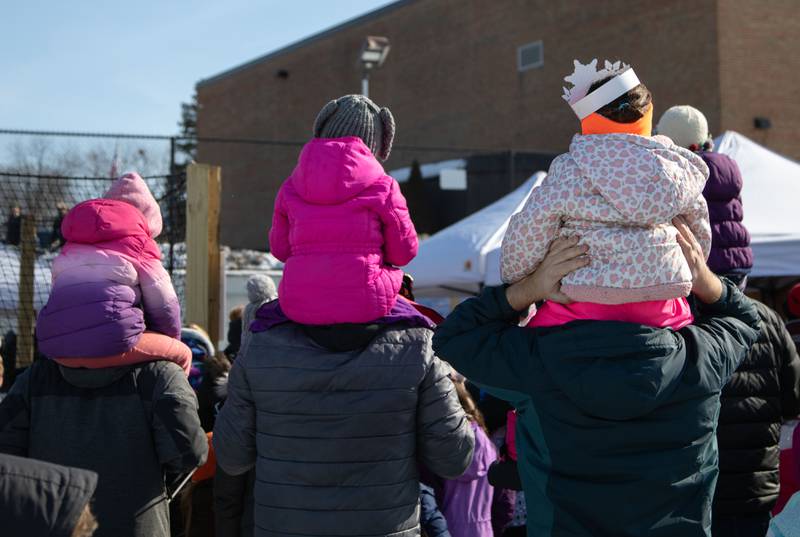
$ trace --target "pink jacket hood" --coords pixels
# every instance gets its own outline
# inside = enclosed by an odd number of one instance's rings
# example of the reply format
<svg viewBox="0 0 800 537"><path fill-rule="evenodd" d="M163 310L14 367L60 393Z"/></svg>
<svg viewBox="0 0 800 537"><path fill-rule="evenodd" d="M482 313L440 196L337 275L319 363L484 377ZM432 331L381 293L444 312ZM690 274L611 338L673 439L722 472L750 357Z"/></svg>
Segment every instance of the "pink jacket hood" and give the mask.
<svg viewBox="0 0 800 537"><path fill-rule="evenodd" d="M40 312L37 322L37 337L40 349L47 357L81 357L80 365L92 368L105 367L112 362L95 359L123 354L137 344L145 330L179 338L181 324L180 305L169 276L160 261L160 249L151 237L145 215L131 204L124 201L100 198L86 201L73 207L62 221L62 234L67 241L52 264L52 288L46 305Z"/></svg>
<svg viewBox="0 0 800 537"><path fill-rule="evenodd" d="M63 236L68 242L67 251L71 244L87 244L110 249L137 258L145 252L149 258L160 259L160 252L156 244L150 237L148 226L143 214L132 205L123 201L104 199L93 199L78 204L65 216L61 227Z"/></svg>
<svg viewBox="0 0 800 537"><path fill-rule="evenodd" d="M669 138L662 136L645 137L631 134L575 136L570 146L570 152L582 174L609 204L632 223L650 225L669 222L672 217L678 213L677 208L687 206L702 193L708 174L708 168L701 158L691 151L676 146ZM609 165L619 173L614 178L608 175Z"/></svg>
<svg viewBox="0 0 800 537"><path fill-rule="evenodd" d="M147 223L150 237L155 238L162 232L162 218L160 208L147 185L141 177L136 172L129 172L117 179L112 185L103 197L104 199L123 201L131 205L140 211Z"/></svg>
<svg viewBox="0 0 800 537"><path fill-rule="evenodd" d="M320 205L336 205L355 197L385 175L384 169L361 139L357 137L346 137L342 138L315 138L305 145L298 159L298 163L289 180L297 193L302 199L310 203Z"/></svg>

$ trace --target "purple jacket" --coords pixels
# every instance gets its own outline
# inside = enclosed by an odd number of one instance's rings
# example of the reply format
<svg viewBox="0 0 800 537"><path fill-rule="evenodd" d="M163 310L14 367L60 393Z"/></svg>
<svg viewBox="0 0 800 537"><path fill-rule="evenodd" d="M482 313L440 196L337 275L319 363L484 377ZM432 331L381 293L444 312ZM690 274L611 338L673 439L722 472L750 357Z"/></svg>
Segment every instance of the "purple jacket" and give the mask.
<svg viewBox="0 0 800 537"><path fill-rule="evenodd" d="M753 265L753 255L750 246L750 236L743 224L743 209L741 197L743 182L740 170L735 161L722 153L703 152L699 154L708 166L709 176L703 194L707 201L712 231L712 246L708 264L712 271L718 274L735 273L748 273Z"/></svg>
<svg viewBox="0 0 800 537"><path fill-rule="evenodd" d="M445 480L443 487L441 509L445 516L451 535L461 537L494 537L491 517L494 489L488 482L488 469L497 458L497 454L495 446L489 437L477 423L471 422L475 437L475 446L472 463L462 476L453 480Z"/></svg>

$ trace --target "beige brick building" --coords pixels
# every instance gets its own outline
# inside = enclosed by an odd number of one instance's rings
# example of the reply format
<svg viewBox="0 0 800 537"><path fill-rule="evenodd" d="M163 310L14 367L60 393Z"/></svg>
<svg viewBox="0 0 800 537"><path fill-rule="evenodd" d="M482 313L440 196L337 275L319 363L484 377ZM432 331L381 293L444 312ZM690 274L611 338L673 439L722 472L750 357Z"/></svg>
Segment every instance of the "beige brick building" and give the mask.
<svg viewBox="0 0 800 537"><path fill-rule="evenodd" d="M197 130L201 137L247 138L302 142L308 138L315 113L331 98L360 91L361 71L355 58L366 35L388 36L392 49L384 66L371 77L370 97L393 110L397 123L396 146L417 148L396 150L386 165L387 170L409 165L413 158L423 162L463 157L476 153L467 149L556 153L564 151L577 126L576 118L560 96L563 77L571 71L572 59L619 58L634 65L641 80L653 91L657 115L673 104L691 104L705 111L713 133L733 129L790 157L800 157L800 1L790 0L404 0L197 83L200 110ZM300 146L217 143L200 143L198 161L223 165L222 242L235 247L264 248L276 190L292 168ZM520 70L518 54L520 47L541 41L542 66ZM756 117L769 118L772 127L766 130L753 127ZM419 147L466 148L462 151L423 150Z"/></svg>

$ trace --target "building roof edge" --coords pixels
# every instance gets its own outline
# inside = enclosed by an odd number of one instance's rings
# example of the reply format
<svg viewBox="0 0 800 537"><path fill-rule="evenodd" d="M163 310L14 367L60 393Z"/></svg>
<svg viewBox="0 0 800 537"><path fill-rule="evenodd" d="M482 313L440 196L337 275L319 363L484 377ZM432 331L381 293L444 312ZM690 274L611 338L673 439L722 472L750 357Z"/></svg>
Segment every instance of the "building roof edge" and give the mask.
<svg viewBox="0 0 800 537"><path fill-rule="evenodd" d="M377 18L417 0L398 0L385 6L348 20L329 28L278 49L207 78L199 80L194 87L199 88L211 85L230 76L270 60L318 41L345 29L368 21Z"/></svg>

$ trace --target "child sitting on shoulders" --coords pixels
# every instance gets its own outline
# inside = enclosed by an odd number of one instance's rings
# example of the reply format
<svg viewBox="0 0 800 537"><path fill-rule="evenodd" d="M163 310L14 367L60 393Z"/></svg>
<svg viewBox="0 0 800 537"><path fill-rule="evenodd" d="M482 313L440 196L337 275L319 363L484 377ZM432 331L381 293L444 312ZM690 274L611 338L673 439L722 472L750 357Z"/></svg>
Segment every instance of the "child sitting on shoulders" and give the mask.
<svg viewBox="0 0 800 537"><path fill-rule="evenodd" d="M161 252L154 239L163 230L160 207L142 178L137 173L128 173L116 180L102 198L85 201L72 208L63 219L61 230L66 243L52 265L52 289L47 303L40 313L36 325L39 348L42 353L66 367L100 368L129 365L157 360L174 361L188 373L191 363L191 351L180 341L181 323L180 306L169 275L161 263Z"/></svg>
<svg viewBox="0 0 800 537"><path fill-rule="evenodd" d="M524 208L512 217L502 245L501 272L504 283L514 283L534 271L543 259L551 242L558 237L581 236L581 242L589 247L591 264L568 275L562 282L562 292L573 301L567 305L548 301L537 310L528 326L539 327L560 325L575 320L616 320L678 330L694 321L686 298L692 287L692 275L677 240L677 230L671 223L674 218L683 216L707 256L712 242L707 206L702 193L709 172L706 163L694 152L677 146L665 136L651 136L653 107L651 94L626 64L605 62L605 68L597 72L595 60L586 67L575 60L575 73L565 79L575 86L564 96L581 121L581 133L574 136L568 152L556 158L542 184L533 190Z"/></svg>
<svg viewBox="0 0 800 537"><path fill-rule="evenodd" d="M294 171L281 187L276 200L270 239L271 254L286 264L279 286L280 310L293 322L309 325L371 322L389 315L396 306L404 272L398 268L410 262L416 255L418 246L417 235L398 183L386 174L378 159L385 160L389 155L395 131L394 118L388 108L381 108L363 95L349 95L330 102L320 111L313 128L314 138L304 146Z"/></svg>

